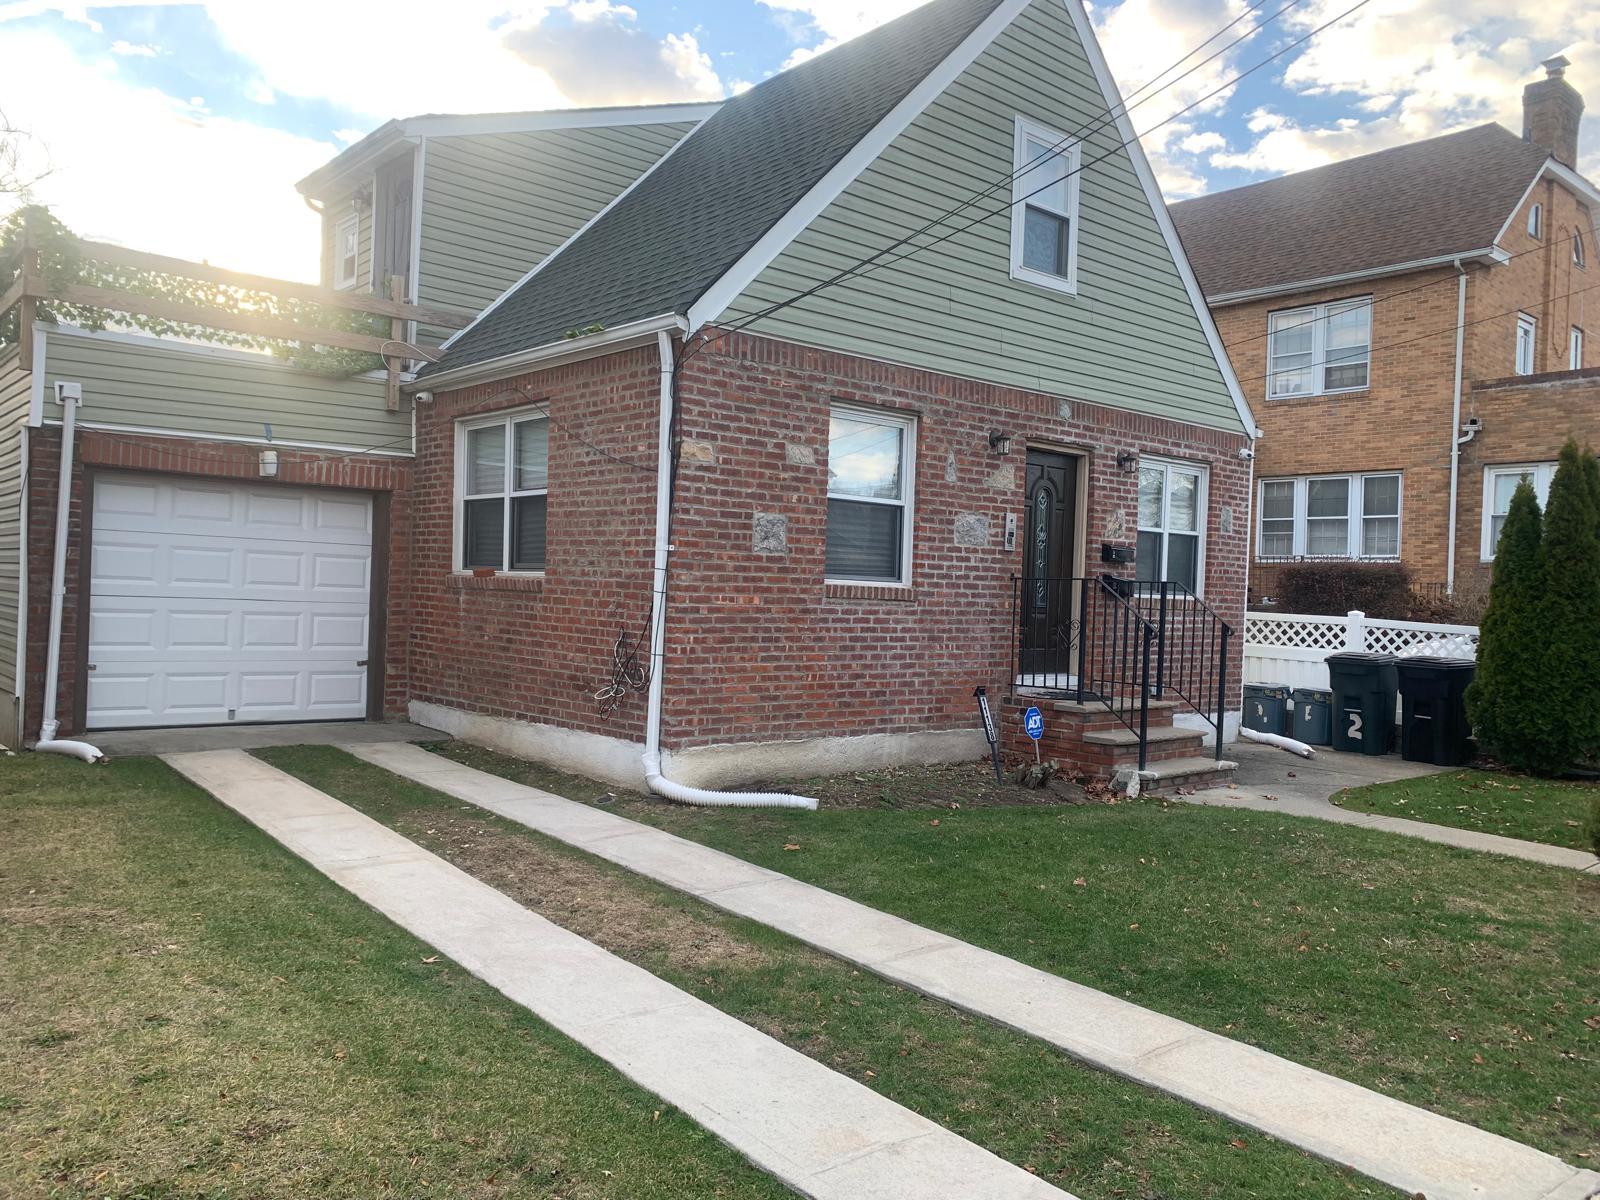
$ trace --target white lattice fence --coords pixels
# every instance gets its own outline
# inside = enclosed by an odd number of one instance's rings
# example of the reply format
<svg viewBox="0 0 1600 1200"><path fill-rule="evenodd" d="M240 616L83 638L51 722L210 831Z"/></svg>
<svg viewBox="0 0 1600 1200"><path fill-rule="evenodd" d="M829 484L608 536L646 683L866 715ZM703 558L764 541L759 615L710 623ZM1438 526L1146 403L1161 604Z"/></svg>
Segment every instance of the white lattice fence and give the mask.
<svg viewBox="0 0 1600 1200"><path fill-rule="evenodd" d="M1475 659L1479 634L1477 627L1403 622L1372 619L1357 610L1344 617L1316 616L1251 612L1246 619L1244 678L1246 683L1275 683L1298 687L1329 687L1329 675L1324 661L1329 654L1344 651L1384 652L1403 657L1427 656Z"/></svg>

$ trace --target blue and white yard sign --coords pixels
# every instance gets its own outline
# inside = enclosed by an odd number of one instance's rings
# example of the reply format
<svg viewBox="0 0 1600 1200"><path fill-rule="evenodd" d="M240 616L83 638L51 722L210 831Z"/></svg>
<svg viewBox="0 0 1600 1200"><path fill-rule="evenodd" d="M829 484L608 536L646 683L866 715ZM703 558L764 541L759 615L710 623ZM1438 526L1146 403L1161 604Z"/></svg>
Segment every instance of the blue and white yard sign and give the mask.
<svg viewBox="0 0 1600 1200"><path fill-rule="evenodd" d="M1044 730L1044 721L1041 711L1036 707L1029 707L1025 712L1023 717L1025 731L1030 738L1037 742L1042 738Z"/></svg>

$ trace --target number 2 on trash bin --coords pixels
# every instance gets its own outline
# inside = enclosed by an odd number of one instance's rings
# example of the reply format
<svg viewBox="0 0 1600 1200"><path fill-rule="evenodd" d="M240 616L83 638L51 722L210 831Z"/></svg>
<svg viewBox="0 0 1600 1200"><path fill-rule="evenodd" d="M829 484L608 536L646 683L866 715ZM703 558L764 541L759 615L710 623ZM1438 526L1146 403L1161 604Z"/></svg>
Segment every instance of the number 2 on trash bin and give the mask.
<svg viewBox="0 0 1600 1200"><path fill-rule="evenodd" d="M1352 740L1362 740L1363 716L1358 710L1347 713L1350 721L1348 735Z"/></svg>

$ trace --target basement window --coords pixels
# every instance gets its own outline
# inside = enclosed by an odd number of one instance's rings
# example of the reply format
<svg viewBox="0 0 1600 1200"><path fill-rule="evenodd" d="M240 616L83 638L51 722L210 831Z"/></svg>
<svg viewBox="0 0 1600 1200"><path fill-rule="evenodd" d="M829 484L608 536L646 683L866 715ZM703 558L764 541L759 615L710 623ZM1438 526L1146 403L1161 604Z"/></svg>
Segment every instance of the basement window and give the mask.
<svg viewBox="0 0 1600 1200"><path fill-rule="evenodd" d="M1068 293L1076 293L1076 280L1079 190L1078 186L1079 144L1062 134L1018 116L1015 126L1011 252L1011 278Z"/></svg>
<svg viewBox="0 0 1600 1200"><path fill-rule="evenodd" d="M492 569L501 573L542 573L546 565L548 469L548 420L544 415L521 412L458 423L456 474L456 559L461 570Z"/></svg>
<svg viewBox="0 0 1600 1200"><path fill-rule="evenodd" d="M334 228L333 251L334 287L339 290L346 290L355 287L357 282L359 247L359 215L353 212L339 219Z"/></svg>
<svg viewBox="0 0 1600 1200"><path fill-rule="evenodd" d="M825 578L831 582L863 582L901 585L910 584L915 421L908 416L884 410L834 404L830 410Z"/></svg>

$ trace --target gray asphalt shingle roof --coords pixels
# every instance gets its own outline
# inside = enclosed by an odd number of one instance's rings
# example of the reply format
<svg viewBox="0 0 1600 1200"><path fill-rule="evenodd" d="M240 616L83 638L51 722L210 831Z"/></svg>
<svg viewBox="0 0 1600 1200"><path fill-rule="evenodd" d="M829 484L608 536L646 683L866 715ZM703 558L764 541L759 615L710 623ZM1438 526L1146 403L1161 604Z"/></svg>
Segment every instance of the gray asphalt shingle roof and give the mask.
<svg viewBox="0 0 1600 1200"><path fill-rule="evenodd" d="M1001 0L935 0L908 14L772 78L728 102L608 212L474 326L463 333L429 373L462 367L559 341L568 331L596 324L609 328L670 313L683 313L821 179L998 6Z"/></svg>
<svg viewBox="0 0 1600 1200"><path fill-rule="evenodd" d="M1547 159L1547 152L1493 123L1175 204L1170 211L1206 296L1235 294L1488 248Z"/></svg>

